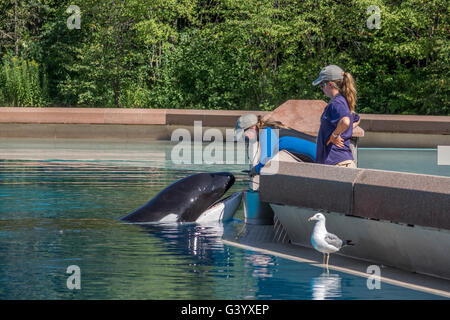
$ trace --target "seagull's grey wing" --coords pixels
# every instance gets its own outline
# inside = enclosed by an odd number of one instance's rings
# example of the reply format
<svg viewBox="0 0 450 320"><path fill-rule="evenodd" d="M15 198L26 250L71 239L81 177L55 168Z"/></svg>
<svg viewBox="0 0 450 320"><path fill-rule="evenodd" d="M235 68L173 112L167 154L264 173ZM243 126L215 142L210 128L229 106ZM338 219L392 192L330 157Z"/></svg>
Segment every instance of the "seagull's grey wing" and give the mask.
<svg viewBox="0 0 450 320"><path fill-rule="evenodd" d="M329 233L328 232L325 236L324 240L330 245L331 245L337 248L338 249L340 249L342 246L343 241L336 236L336 235Z"/></svg>

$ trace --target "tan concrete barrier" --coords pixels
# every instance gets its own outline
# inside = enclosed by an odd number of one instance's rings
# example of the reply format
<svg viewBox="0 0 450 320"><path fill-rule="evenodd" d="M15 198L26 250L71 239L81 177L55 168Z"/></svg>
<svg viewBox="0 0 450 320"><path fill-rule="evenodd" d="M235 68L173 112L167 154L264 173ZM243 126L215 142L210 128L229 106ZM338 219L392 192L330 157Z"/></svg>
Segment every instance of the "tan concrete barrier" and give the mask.
<svg viewBox="0 0 450 320"><path fill-rule="evenodd" d="M255 113L263 116L269 112L261 111L223 110L164 109L92 108L65 108L0 107L0 123L56 123L77 124L81 123L88 124L157 124L180 125L186 126L193 125L193 121L202 121L203 126L233 127L238 117L245 113ZM433 134L450 134L450 116L426 116L361 114L361 126L365 131L378 132L412 133Z"/></svg>
<svg viewBox="0 0 450 320"><path fill-rule="evenodd" d="M322 165L303 163L290 163L280 162L277 174L262 174L260 178L260 195L261 201L278 204L329 211L367 218L385 220L400 223L445 229L450 230L450 177L444 177L388 171L364 169L353 169Z"/></svg>
<svg viewBox="0 0 450 320"><path fill-rule="evenodd" d="M358 176L354 183L354 200L353 215L369 218L381 219L391 221L414 225L446 229L450 229L450 177L444 177L428 175L366 169Z"/></svg>
<svg viewBox="0 0 450 320"><path fill-rule="evenodd" d="M166 124L171 125L189 126L193 126L195 121L202 121L202 126L213 127L229 127L234 128L236 121L242 114L249 113L254 113L260 115L264 114L267 112L255 111L244 111L236 110L238 111L228 110L203 110L169 109L166 114Z"/></svg>
<svg viewBox="0 0 450 320"><path fill-rule="evenodd" d="M202 127L229 128L233 128L238 117L245 113L255 113L259 115L266 115L270 112L258 111L230 110L157 109L82 108L27 108L0 107L0 138L18 137L29 138L94 138L105 139L113 137L119 139L170 139L171 131L177 127L187 127L192 129L195 121L202 121ZM365 136L359 139L358 145L362 147L417 148L435 148L439 145L450 145L450 117L440 116L369 115L362 113L360 126L365 130ZM308 100L290 100L285 103L308 109ZM83 125L90 126L81 128L83 134L69 125ZM157 126L150 130L138 126ZM320 100L314 100L318 103L326 104ZM120 126L130 126L125 128Z"/></svg>
<svg viewBox="0 0 450 320"><path fill-rule="evenodd" d="M319 210L326 210L339 212L347 214L352 214L353 184L358 174L361 169L351 169L326 165L305 163L279 162L278 174L261 174L260 179L260 188L261 200L265 202L312 208ZM262 172L266 172L263 167Z"/></svg>
<svg viewBox="0 0 450 320"><path fill-rule="evenodd" d="M67 124L136 124L134 125L145 124L149 125L158 124L166 124L166 109L126 109L104 108L24 108L4 107L0 109L0 123L19 123L42 124L58 124L62 123Z"/></svg>
<svg viewBox="0 0 450 320"><path fill-rule="evenodd" d="M425 134L450 134L450 116L431 116L409 115L393 115L371 114L361 114L361 121L360 125L365 131L378 132L408 133Z"/></svg>

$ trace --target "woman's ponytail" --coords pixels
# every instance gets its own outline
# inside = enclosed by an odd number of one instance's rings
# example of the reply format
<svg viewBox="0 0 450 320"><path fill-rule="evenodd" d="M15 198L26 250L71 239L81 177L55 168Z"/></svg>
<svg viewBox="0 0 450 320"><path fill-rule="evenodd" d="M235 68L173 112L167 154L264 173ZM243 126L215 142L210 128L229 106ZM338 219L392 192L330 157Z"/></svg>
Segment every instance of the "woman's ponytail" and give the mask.
<svg viewBox="0 0 450 320"><path fill-rule="evenodd" d="M339 80L335 81L336 84L340 92L346 99L349 106L351 112L354 112L357 99L357 92L354 80L351 74L347 72L344 72L343 80Z"/></svg>
<svg viewBox="0 0 450 320"><path fill-rule="evenodd" d="M264 121L262 116L259 115L258 117L258 121L256 125L258 129L263 129L267 127L277 128L282 129L289 129L289 128L279 121L267 120Z"/></svg>

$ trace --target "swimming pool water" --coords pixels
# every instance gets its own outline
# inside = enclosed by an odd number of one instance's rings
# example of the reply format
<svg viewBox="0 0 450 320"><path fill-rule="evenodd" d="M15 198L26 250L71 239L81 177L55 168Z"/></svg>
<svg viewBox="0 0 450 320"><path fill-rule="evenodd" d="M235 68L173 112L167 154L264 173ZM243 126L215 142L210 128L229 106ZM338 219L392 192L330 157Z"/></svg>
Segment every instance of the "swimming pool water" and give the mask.
<svg viewBox="0 0 450 320"><path fill-rule="evenodd" d="M143 166L127 163L102 161L16 160L0 160L0 299L439 299L440 297L383 283L380 290L368 290L365 278L334 271L327 275L321 268L269 255L225 245L221 239L223 228L239 228L243 224L237 220L228 223L206 226L191 224L142 227L123 223L118 219L146 202L168 184L195 171L190 169L150 164ZM210 166L206 170L234 170L237 180L230 193L247 188L246 175L231 166ZM81 289L70 290L67 286L67 267L77 265L81 272ZM237 217L242 217L242 208L237 213Z"/></svg>
<svg viewBox="0 0 450 320"><path fill-rule="evenodd" d="M358 148L358 167L363 168L385 170L424 174L443 176L450 176L450 165L437 165L437 149L416 149L386 148Z"/></svg>

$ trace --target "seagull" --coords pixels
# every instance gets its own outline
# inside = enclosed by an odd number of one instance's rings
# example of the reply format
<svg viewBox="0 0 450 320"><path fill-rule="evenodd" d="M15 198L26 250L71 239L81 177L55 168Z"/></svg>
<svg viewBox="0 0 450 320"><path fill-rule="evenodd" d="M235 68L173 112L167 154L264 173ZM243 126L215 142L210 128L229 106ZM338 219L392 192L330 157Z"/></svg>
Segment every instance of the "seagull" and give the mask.
<svg viewBox="0 0 450 320"><path fill-rule="evenodd" d="M327 255L326 267L328 271L329 254L339 251L343 247L347 245L354 245L351 240L345 240L343 241L335 235L331 233L327 232L325 225L325 216L321 213L317 213L308 219L308 221L316 221L311 237L311 242L313 247L318 251L323 253L323 264L325 264L325 255Z"/></svg>

